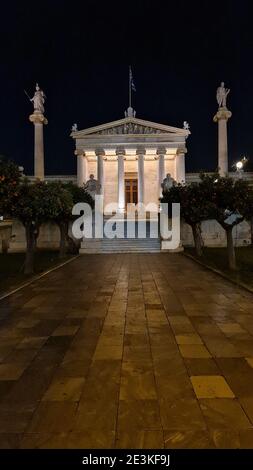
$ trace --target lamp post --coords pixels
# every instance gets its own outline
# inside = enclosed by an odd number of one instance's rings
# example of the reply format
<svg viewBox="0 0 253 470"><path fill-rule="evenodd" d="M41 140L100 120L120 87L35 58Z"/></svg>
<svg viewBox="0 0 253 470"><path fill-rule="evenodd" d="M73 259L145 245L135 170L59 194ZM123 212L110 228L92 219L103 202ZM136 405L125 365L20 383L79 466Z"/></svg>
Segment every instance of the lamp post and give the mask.
<svg viewBox="0 0 253 470"><path fill-rule="evenodd" d="M244 165L246 164L247 160L247 159L245 156L243 157L235 163L236 173L238 177L238 178L242 178L243 177L244 169Z"/></svg>

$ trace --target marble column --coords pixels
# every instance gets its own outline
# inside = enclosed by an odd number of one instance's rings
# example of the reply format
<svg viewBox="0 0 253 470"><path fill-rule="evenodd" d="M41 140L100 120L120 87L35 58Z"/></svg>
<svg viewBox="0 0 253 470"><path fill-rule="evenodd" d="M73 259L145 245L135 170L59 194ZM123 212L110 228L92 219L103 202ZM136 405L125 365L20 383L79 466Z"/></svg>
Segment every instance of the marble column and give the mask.
<svg viewBox="0 0 253 470"><path fill-rule="evenodd" d="M161 184L162 183L164 178L165 178L165 159L166 149L162 148L161 149L157 149L158 161L158 197L159 199L162 195L162 191Z"/></svg>
<svg viewBox="0 0 253 470"><path fill-rule="evenodd" d="M218 122L218 164L219 172L220 176L225 177L228 173L228 155L227 132L227 122L230 117L231 119L232 113L225 107L220 107L217 112L213 119L215 123Z"/></svg>
<svg viewBox="0 0 253 470"><path fill-rule="evenodd" d="M138 163L138 203L144 203L144 161L145 149L137 149Z"/></svg>
<svg viewBox="0 0 253 470"><path fill-rule="evenodd" d="M124 171L124 161L125 151L123 150L116 150L116 153L118 157L118 212L124 212L125 208L125 192Z"/></svg>
<svg viewBox="0 0 253 470"><path fill-rule="evenodd" d="M96 150L97 160L97 178L98 182L100 185L100 194L102 195L104 192L104 154L105 154L103 150L98 150L97 152Z"/></svg>
<svg viewBox="0 0 253 470"><path fill-rule="evenodd" d="M43 126L47 124L48 122L44 115L38 111L34 111L34 113L29 116L29 120L34 123L34 177L44 181L44 145L43 130Z"/></svg>
<svg viewBox="0 0 253 470"><path fill-rule="evenodd" d="M80 187L82 187L86 181L87 179L87 158L82 154L78 155L77 156L77 185Z"/></svg>
<svg viewBox="0 0 253 470"><path fill-rule="evenodd" d="M175 157L175 167L176 165L175 171L176 169L175 173L176 181L179 183L185 183L185 154L183 153L178 153Z"/></svg>

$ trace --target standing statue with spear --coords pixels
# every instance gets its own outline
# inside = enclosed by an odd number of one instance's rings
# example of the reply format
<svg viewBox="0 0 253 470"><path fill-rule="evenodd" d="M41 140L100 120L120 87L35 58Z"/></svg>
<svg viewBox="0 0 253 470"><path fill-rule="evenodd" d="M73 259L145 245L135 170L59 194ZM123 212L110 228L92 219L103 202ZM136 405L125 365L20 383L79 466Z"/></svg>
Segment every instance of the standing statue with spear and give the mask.
<svg viewBox="0 0 253 470"><path fill-rule="evenodd" d="M38 112L42 114L44 114L45 109L44 108L45 99L46 97L44 93L40 88L37 82L36 85L36 90L33 97L31 98L25 90L24 91L26 95L33 104L34 108L34 112Z"/></svg>

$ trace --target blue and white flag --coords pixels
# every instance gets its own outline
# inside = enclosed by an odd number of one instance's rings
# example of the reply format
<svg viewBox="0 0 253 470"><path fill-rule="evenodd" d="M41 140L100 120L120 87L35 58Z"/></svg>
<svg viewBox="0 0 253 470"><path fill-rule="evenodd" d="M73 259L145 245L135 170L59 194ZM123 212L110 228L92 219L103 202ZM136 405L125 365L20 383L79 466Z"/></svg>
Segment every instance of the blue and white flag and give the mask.
<svg viewBox="0 0 253 470"><path fill-rule="evenodd" d="M135 83L134 83L132 71L131 66L129 68L129 79L132 91L136 92L136 90Z"/></svg>

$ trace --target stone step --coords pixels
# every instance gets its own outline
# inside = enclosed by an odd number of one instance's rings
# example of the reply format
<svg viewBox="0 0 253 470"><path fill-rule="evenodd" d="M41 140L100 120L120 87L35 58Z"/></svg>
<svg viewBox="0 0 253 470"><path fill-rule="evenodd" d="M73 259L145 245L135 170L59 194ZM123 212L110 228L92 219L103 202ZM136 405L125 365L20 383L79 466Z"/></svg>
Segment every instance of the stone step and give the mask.
<svg viewBox="0 0 253 470"><path fill-rule="evenodd" d="M143 253L148 252L160 252L160 239L149 239L151 238L143 239L134 238L132 239L106 239L106 238L102 240L101 246L102 252L115 253L115 252L122 253L139 252Z"/></svg>
<svg viewBox="0 0 253 470"><path fill-rule="evenodd" d="M94 240L86 240L82 242L81 247L79 252L81 253L129 253L133 252L140 253L160 252L161 247L159 238L147 238L143 239L133 238L126 239L128 238L117 238L111 239L105 238L101 240L92 239Z"/></svg>

